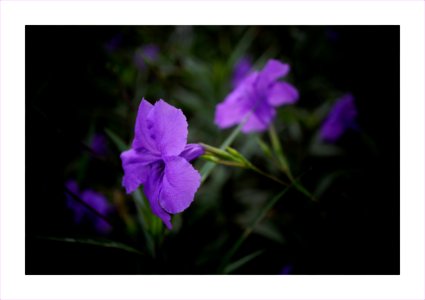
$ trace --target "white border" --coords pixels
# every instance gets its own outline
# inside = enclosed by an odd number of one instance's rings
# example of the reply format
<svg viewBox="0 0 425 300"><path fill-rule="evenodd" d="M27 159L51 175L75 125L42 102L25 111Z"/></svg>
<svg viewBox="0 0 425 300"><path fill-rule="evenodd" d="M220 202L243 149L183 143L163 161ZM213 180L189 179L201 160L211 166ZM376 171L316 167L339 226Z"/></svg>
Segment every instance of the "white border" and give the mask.
<svg viewBox="0 0 425 300"><path fill-rule="evenodd" d="M84 1L71 2L1 1L1 40L1 128L1 263L1 299L200 299L362 299L424 299L424 104L424 1L364 1L344 2L300 1L296 2L260 1L221 1L217 2L173 1L118 2ZM24 276L24 89L24 37L26 24L114 24L131 25L154 24L267 24L285 25L347 24L401 24L401 276L395 276L52 276ZM379 99L383 106L382 122L392 122L385 118L385 99Z"/></svg>

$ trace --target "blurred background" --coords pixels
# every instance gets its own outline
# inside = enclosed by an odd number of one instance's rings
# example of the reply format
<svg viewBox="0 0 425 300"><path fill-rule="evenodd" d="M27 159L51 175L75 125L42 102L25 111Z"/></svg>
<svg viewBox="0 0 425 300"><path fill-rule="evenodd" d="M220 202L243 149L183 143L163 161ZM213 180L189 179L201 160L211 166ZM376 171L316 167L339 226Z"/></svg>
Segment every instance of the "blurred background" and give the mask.
<svg viewBox="0 0 425 300"><path fill-rule="evenodd" d="M26 274L270 274L281 275L304 274L400 274L399 187L399 26L38 26L26 26L26 204ZM161 98L184 111L189 123L189 142L219 146L234 129L220 130L214 123L215 106L232 90L238 71L261 69L270 57L290 64L292 70L285 79L298 89L300 97L296 104L278 108L274 124L293 174L314 197L316 201L295 189L290 189L268 210L263 209L284 189L278 184L250 171L217 165L198 191L191 206L182 213L173 217L173 230L169 231L151 212L142 191L127 196L121 184L123 172L119 155L132 141L137 110L142 96L152 102ZM320 140L320 129L336 101L347 92L354 96L357 113L356 123L334 142ZM252 162L277 177L285 179L258 142L270 143L267 132L260 134L239 134L232 145ZM200 171L207 161L198 158L193 164Z"/></svg>

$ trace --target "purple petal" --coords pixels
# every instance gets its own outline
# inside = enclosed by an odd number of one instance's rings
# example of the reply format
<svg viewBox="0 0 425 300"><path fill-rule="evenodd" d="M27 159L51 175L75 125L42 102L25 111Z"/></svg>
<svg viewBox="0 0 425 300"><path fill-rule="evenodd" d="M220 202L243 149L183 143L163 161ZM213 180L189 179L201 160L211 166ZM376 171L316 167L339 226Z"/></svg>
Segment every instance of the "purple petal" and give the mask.
<svg viewBox="0 0 425 300"><path fill-rule="evenodd" d="M188 125L186 118L181 110L174 107L162 100L159 100L154 106L147 118L147 125L149 129L150 136L155 142L156 147L163 156L177 156L183 151L187 142L188 129Z"/></svg>
<svg viewBox="0 0 425 300"><path fill-rule="evenodd" d="M162 208L168 212L174 214L179 213L186 209L190 205L194 198L194 196L201 183L201 177L198 171L194 169L192 165L188 161L181 157L177 157L168 157L165 161L165 171L162 183L162 188L159 201Z"/></svg>
<svg viewBox="0 0 425 300"><path fill-rule="evenodd" d="M242 128L242 132L246 133L255 132L261 132L266 131L276 114L275 108L271 106L266 103L259 103L256 109L249 116L248 120Z"/></svg>
<svg viewBox="0 0 425 300"><path fill-rule="evenodd" d="M79 190L78 183L74 180L68 180L65 184L66 188L72 192L73 193L77 195L79 194Z"/></svg>
<svg viewBox="0 0 425 300"><path fill-rule="evenodd" d="M81 195L81 199L101 214L105 215L106 214L107 214L110 208L108 201L105 196L101 194L90 189L86 189Z"/></svg>
<svg viewBox="0 0 425 300"><path fill-rule="evenodd" d="M290 68L288 64L284 64L277 60L272 59L267 62L267 63L263 69L259 74L258 82L257 84L258 89L263 90L261 89L266 89L278 79L284 76L289 72Z"/></svg>
<svg viewBox="0 0 425 300"><path fill-rule="evenodd" d="M232 92L227 96L223 102L217 105L215 115L215 124L221 128L227 128L242 122L247 115L252 109L255 103L254 84L258 74L254 73L248 77Z"/></svg>
<svg viewBox="0 0 425 300"><path fill-rule="evenodd" d="M151 136L150 130L152 126L149 126L147 118L154 106L147 101L143 98L139 106L138 113L136 119L135 130L135 134L134 139L132 144L132 148L136 149L140 148L144 148L148 150L153 153L158 152L155 141Z"/></svg>
<svg viewBox="0 0 425 300"><path fill-rule="evenodd" d="M196 144L187 144L184 150L183 151L179 156L184 158L189 162L195 159L204 153L204 150L200 145Z"/></svg>
<svg viewBox="0 0 425 300"><path fill-rule="evenodd" d="M273 106L279 106L285 104L292 104L294 103L298 100L299 96L298 90L295 87L288 83L284 82L276 82L271 88L268 95L268 103Z"/></svg>
<svg viewBox="0 0 425 300"><path fill-rule="evenodd" d="M150 204L152 212L162 220L169 230L172 227L170 214L161 207L159 203L159 197L162 187L162 183L164 175L164 166L162 162L158 162L153 164L147 181L144 187L144 192Z"/></svg>
<svg viewBox="0 0 425 300"><path fill-rule="evenodd" d="M250 58L246 57L242 57L235 65L232 77L232 86L235 88L248 76L250 71L252 68L252 63Z"/></svg>
<svg viewBox="0 0 425 300"><path fill-rule="evenodd" d="M357 116L357 110L354 101L354 97L350 94L346 94L337 101L332 108L327 117L320 130L320 135L322 139L328 142L335 142L345 131L347 129L351 127L355 124L355 120Z"/></svg>
<svg viewBox="0 0 425 300"><path fill-rule="evenodd" d="M127 193L130 193L137 189L140 185L145 183L149 174L150 170L150 166L149 165L158 160L160 156L155 156L148 151L141 148L138 150L131 149L126 151L121 154L122 165L124 170L124 175L122 184L126 189Z"/></svg>

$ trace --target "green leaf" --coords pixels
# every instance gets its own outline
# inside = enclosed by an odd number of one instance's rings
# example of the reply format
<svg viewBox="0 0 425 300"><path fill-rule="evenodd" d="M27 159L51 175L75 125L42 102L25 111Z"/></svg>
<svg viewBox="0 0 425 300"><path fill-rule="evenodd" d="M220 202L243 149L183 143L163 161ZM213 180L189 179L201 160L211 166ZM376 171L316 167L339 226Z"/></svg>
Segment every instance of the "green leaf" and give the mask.
<svg viewBox="0 0 425 300"><path fill-rule="evenodd" d="M80 244L90 245L108 248L113 248L133 253L141 255L146 255L138 250L128 245L110 240L106 239L99 239L83 238L61 237L38 236L35 238L40 239L60 242Z"/></svg>
<svg viewBox="0 0 425 300"><path fill-rule="evenodd" d="M127 144L117 135L112 131L108 129L105 129L105 131L108 136L121 152L126 150L129 148Z"/></svg>
<svg viewBox="0 0 425 300"><path fill-rule="evenodd" d="M247 238L254 230L257 226L263 219L271 209L288 191L292 186L291 184L271 199L258 215L254 221L251 226L247 227L240 237L238 239L233 246L224 257L220 266L219 267L219 272L223 272L227 268L228 262L231 259Z"/></svg>
<svg viewBox="0 0 425 300"><path fill-rule="evenodd" d="M231 273L243 266L257 257L264 253L264 250L259 250L244 257L234 262L229 264L224 270L224 273L227 274Z"/></svg>
<svg viewBox="0 0 425 300"><path fill-rule="evenodd" d="M256 30L253 26L247 30L243 36L239 41L239 42L234 49L234 50L231 54L228 60L228 66L233 67L238 59L244 55L247 51L253 42L256 36Z"/></svg>

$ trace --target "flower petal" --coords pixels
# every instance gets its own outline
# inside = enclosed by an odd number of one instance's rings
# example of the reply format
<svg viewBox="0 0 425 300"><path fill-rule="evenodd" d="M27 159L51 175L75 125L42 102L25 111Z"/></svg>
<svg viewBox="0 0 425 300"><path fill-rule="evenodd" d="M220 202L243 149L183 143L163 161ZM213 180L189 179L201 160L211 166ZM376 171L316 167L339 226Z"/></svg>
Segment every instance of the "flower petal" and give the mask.
<svg viewBox="0 0 425 300"><path fill-rule="evenodd" d="M120 157L122 161L122 166L124 170L124 175L122 184L126 189L127 193L130 193L137 189L139 185L144 184L146 181L150 171L150 167L149 165L159 159L159 157L151 154L150 152L142 148L138 150L131 149L122 153Z"/></svg>
<svg viewBox="0 0 425 300"><path fill-rule="evenodd" d="M162 208L168 212L174 214L179 213L186 209L190 205L194 198L194 196L201 183L201 177L198 171L194 169L192 165L184 158L175 156L173 157L168 157L165 161L165 168L164 177L162 183L162 189L160 195L159 202Z"/></svg>
<svg viewBox="0 0 425 300"><path fill-rule="evenodd" d="M271 106L266 103L260 103L253 112L249 116L248 120L242 128L242 132L246 133L255 132L261 132L266 131L276 114L275 108Z"/></svg>
<svg viewBox="0 0 425 300"><path fill-rule="evenodd" d="M272 59L267 62L267 63L261 72L259 73L257 87L261 90L268 88L270 85L278 79L284 76L289 72L290 68L288 64L281 63L281 62L277 60Z"/></svg>
<svg viewBox="0 0 425 300"><path fill-rule="evenodd" d="M299 96L298 90L295 87L288 83L284 82L276 82L271 88L268 95L268 103L273 106L278 106L286 104L292 104L296 102L298 100Z"/></svg>
<svg viewBox="0 0 425 300"><path fill-rule="evenodd" d="M196 144L187 144L185 147L185 148L181 154L179 156L184 158L189 162L195 159L204 153L204 150L200 145Z"/></svg>
<svg viewBox="0 0 425 300"><path fill-rule="evenodd" d="M164 164L161 162L156 162L151 167L151 171L147 180L144 186L144 192L150 204L152 212L162 220L168 229L172 229L171 218L170 214L161 207L159 202L159 198L162 187L162 183L164 175Z"/></svg>
<svg viewBox="0 0 425 300"><path fill-rule="evenodd" d="M336 102L329 113L320 130L320 135L323 140L329 142L334 142L344 133L346 129L351 128L355 125L355 120L357 116L357 110L354 101L354 97L350 94L346 94L338 100Z"/></svg>
<svg viewBox="0 0 425 300"><path fill-rule="evenodd" d="M239 84L237 88L228 95L223 102L217 105L215 115L215 124L221 128L227 128L240 123L247 115L252 109L255 104L254 83L258 75L256 72L249 76Z"/></svg>
<svg viewBox="0 0 425 300"><path fill-rule="evenodd" d="M147 117L147 125L149 129L151 139L155 141L156 149L164 156L168 156L179 155L184 149L187 142L188 128L188 124L186 118L181 110L174 107L162 100L155 103L153 108Z"/></svg>
<svg viewBox="0 0 425 300"><path fill-rule="evenodd" d="M144 148L154 153L159 152L156 148L155 140L151 138L150 129L151 129L148 125L147 117L150 112L153 108L153 105L151 104L143 98L139 106L138 113L136 119L135 130L135 134L134 139L132 144L132 148L136 149L140 148Z"/></svg>

